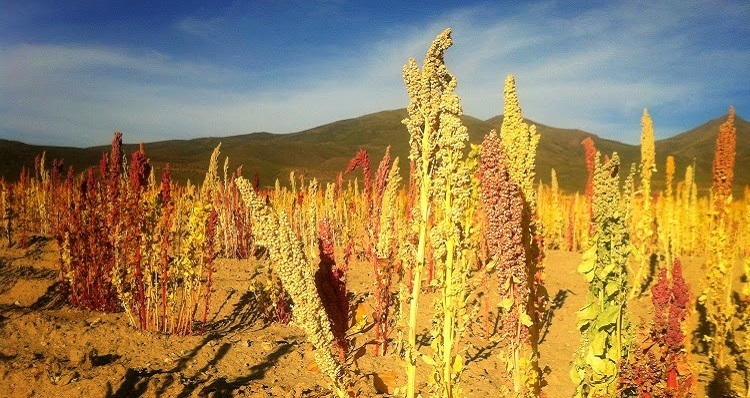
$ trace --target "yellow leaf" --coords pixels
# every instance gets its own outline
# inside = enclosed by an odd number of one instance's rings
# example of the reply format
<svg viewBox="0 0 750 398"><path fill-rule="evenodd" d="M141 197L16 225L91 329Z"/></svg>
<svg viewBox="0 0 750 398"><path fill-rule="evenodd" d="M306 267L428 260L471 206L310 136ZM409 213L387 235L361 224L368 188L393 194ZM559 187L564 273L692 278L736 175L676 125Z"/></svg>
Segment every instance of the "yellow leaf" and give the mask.
<svg viewBox="0 0 750 398"><path fill-rule="evenodd" d="M454 361L452 366L454 374L455 373L460 373L463 368L463 359L461 355L457 355L454 357Z"/></svg>
<svg viewBox="0 0 750 398"><path fill-rule="evenodd" d="M355 318L355 324L362 322L367 316L367 310L364 304L359 304L356 309Z"/></svg>
<svg viewBox="0 0 750 398"><path fill-rule="evenodd" d="M509 311L513 303L513 300L510 298L506 298L508 297L501 299L499 303L498 302L498 307L504 309L506 312Z"/></svg>
<svg viewBox="0 0 750 398"><path fill-rule="evenodd" d="M420 353L419 355L426 364L431 366L435 366L436 364L435 360L431 357L427 355L423 354Z"/></svg>

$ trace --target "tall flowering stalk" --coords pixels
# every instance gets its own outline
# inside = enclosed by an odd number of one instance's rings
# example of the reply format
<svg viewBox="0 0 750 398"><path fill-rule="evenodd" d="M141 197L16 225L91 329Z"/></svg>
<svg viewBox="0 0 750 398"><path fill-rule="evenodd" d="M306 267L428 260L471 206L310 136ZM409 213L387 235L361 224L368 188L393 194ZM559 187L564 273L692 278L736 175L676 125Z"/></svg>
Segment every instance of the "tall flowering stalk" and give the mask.
<svg viewBox="0 0 750 398"><path fill-rule="evenodd" d="M670 155L666 159L665 172L666 188L664 194L664 206L661 212L661 219L659 223L662 227L659 232L659 239L662 247L661 250L665 258L667 264L672 264L675 252L679 251L679 241L678 222L676 218L675 211L674 176L676 169L674 157Z"/></svg>
<svg viewBox="0 0 750 398"><path fill-rule="evenodd" d="M530 302L530 315L534 324L541 319L546 308L548 298L544 283L544 256L543 225L540 223L534 188L536 151L540 137L536 132L536 125L530 126L524 122L517 95L514 76L510 75L506 79L504 91L504 117L500 132L503 145L506 151L508 170L513 181L518 185L524 202L523 217L523 244L527 251L526 264L529 274ZM538 338L538 327L533 327L531 331L534 338Z"/></svg>
<svg viewBox="0 0 750 398"><path fill-rule="evenodd" d="M571 379L578 385L574 397L615 396L618 388L619 363L628 356L628 335L629 323L626 310L627 268L627 261L629 254L629 239L626 222L630 208L629 200L622 201L619 184L619 158L616 152L608 162L600 165L600 156L597 152L594 185L593 219L592 224L594 230L589 249L584 253L582 261L578 268L589 284L589 292L586 305L577 312L577 324L582 336L580 345L571 372ZM625 185L632 186L632 173Z"/></svg>
<svg viewBox="0 0 750 398"><path fill-rule="evenodd" d="M544 274L543 270L544 252L543 234L537 209L534 186L536 149L539 139L535 126L529 126L524 122L517 96L514 77L510 75L507 79L504 92L505 108L500 140L493 131L486 137L483 145L481 177L488 182L483 184L482 199L488 218L487 228L489 253L497 262L500 288L502 333L507 345L501 356L506 366L505 376L512 380L511 392L518 396L537 396L541 385L541 372L538 365L539 322L545 310L547 295L543 284Z"/></svg>
<svg viewBox="0 0 750 398"><path fill-rule="evenodd" d="M13 229L12 225L13 213L13 206L12 201L13 197L11 188L11 184L6 183L3 177L0 185L2 198L1 205L3 225L2 223L4 237L6 240L9 248L12 244L12 239Z"/></svg>
<svg viewBox="0 0 750 398"><path fill-rule="evenodd" d="M433 188L435 197L435 228L431 230L432 258L435 263L435 283L440 293L434 308L432 334L434 338L431 346L436 366L431 378L435 384L435 395L447 398L460 396L461 391L459 383L463 368L463 358L457 351L466 320L467 281L469 269L468 251L469 243L468 235L475 206L471 201L470 184L470 177L473 172L463 159L463 150L468 139L467 129L462 124L459 117L462 113L459 97L452 92L457 82L453 77L444 93L441 107L448 110L441 115L437 154L438 162Z"/></svg>
<svg viewBox="0 0 750 398"><path fill-rule="evenodd" d="M402 72L410 99L407 118L404 122L410 134L410 159L413 163L413 174L415 201L410 222L412 230L418 237L416 243L417 247L406 260L411 267L413 281L409 315L408 333L406 342L407 398L415 398L417 348L416 343L418 303L429 240L435 267L435 284L441 293L434 310L432 356L422 355L422 359L433 366L434 393L438 396L452 397L461 392L457 385L464 363L456 348L463 329L466 301L466 281L468 269L465 235L468 231L467 211L472 212L469 197L470 170L461 160L468 135L460 120L462 112L459 97L454 93L457 81L447 70L443 58L445 50L452 45L451 32L448 28L436 38L429 49L421 70L412 58ZM435 228L428 228L431 220Z"/></svg>
<svg viewBox="0 0 750 398"><path fill-rule="evenodd" d="M655 151L655 142L653 124L652 120L646 108L644 108L643 114L641 122L642 127L641 140L641 155L640 170L641 182L640 187L641 191L641 195L644 199L644 206L649 206L651 195L651 183L652 175L656 172Z"/></svg>
<svg viewBox="0 0 750 398"><path fill-rule="evenodd" d="M399 158L395 158L386 177L376 183L377 188L380 193L376 203L380 203L377 239L373 257L376 280L376 287L377 303L375 324L376 337L380 342L375 352L384 355L388 346L388 340L391 329L390 313L393 302L391 287L396 272L397 250L396 238L401 215L398 196L401 180L399 169ZM382 171L388 170L383 166L386 164L381 162ZM378 175L385 175L379 171Z"/></svg>
<svg viewBox="0 0 750 398"><path fill-rule="evenodd" d="M503 120L500 132L500 137L506 154L508 171L512 179L518 186L524 198L532 212L536 210L536 201L534 193L535 165L536 151L540 137L536 132L536 126L525 124L518 98L514 76L509 74L505 81L504 94L504 109Z"/></svg>
<svg viewBox="0 0 750 398"><path fill-rule="evenodd" d="M717 208L724 207L728 198L731 196L731 190L734 173L735 160L736 154L736 130L734 126L735 111L733 107L730 107L728 117L725 123L721 124L717 139L715 153L712 166L713 182L713 192L716 197L714 202Z"/></svg>
<svg viewBox="0 0 750 398"><path fill-rule="evenodd" d="M642 293L645 274L649 267L653 250L653 239L655 232L655 219L652 208L651 187L652 174L656 172L654 134L653 123L648 112L644 107L642 119L640 177L640 194L634 199L639 201L638 212L634 214L635 220L633 221L635 228L632 238L635 251L635 256L638 266L629 296L630 300Z"/></svg>
<svg viewBox="0 0 750 398"><path fill-rule="evenodd" d="M409 259L412 276L412 288L409 307L409 319L407 333L406 350L407 387L406 398L415 398L417 349L416 342L418 304L421 291L422 275L425 264L427 241L427 224L431 214L432 190L436 169L438 144L442 131L441 115L457 111L441 107L444 100L450 97L455 86L455 79L449 74L444 62L444 51L452 45L451 32L448 28L434 40L428 51L421 70L413 58L403 69L403 75L410 101L408 108L408 118L403 121L410 135L410 160L413 164L414 192L419 201L415 203L415 210L412 214L411 227L418 235L417 247L415 257Z"/></svg>
<svg viewBox="0 0 750 398"><path fill-rule="evenodd" d="M366 236L366 251L372 263L375 282L375 339L379 342L374 348L376 355L384 355L387 350L388 336L390 331L389 316L392 299L391 294L395 256L394 232L397 216L396 192L399 186L401 178L398 172L398 157L391 165L390 148L389 146L377 169L374 188L371 179L370 164L368 151L360 150L350 162L345 173L349 173L358 167L362 167L364 176L364 208Z"/></svg>
<svg viewBox="0 0 750 398"><path fill-rule="evenodd" d="M693 166L687 166L681 194L679 199L680 203L679 205L680 229L681 242L679 250L679 253L685 255L692 255L697 251L698 241L698 206L697 187L694 181L694 170Z"/></svg>
<svg viewBox="0 0 750 398"><path fill-rule="evenodd" d="M588 174L585 191L585 199L588 216L588 222L586 223L589 227L584 230L585 238L581 240L582 244L586 245L589 237L593 231L593 224L590 223L593 218L593 206L594 184L595 166L596 168L595 159L597 152L594 141L589 136L580 143L584 146L585 152L585 161Z"/></svg>
<svg viewBox="0 0 750 398"><path fill-rule="evenodd" d="M732 202L731 189L735 156L736 134L734 126L734 111L731 107L728 118L720 127L713 164L712 220L713 224L709 238L707 269L703 283L704 289L697 301L705 313L705 317L709 327L709 334L703 337L707 345L710 361L716 370L715 379L728 385L732 371L730 351L733 329L733 321L736 311L732 298L735 260L736 252L735 243L732 238L730 208Z"/></svg>
<svg viewBox="0 0 750 398"><path fill-rule="evenodd" d="M555 249L561 249L564 247L565 225L562 203L562 199L557 176L554 167L551 171L551 179L549 195L547 202L549 208L539 212L547 217L541 220L545 228L546 237L545 241L548 248Z"/></svg>
<svg viewBox="0 0 750 398"><path fill-rule="evenodd" d="M267 204L265 200L256 194L250 182L241 177L236 182L244 201L251 207L257 242L266 248L282 282L295 304L295 317L315 349L316 360L321 370L331 378L334 391L339 398L352 396L352 380L347 368L340 363L333 354L331 345L335 340L326 310L315 286L315 278L305 253L301 248L301 242L292 229L285 211L278 212Z"/></svg>
<svg viewBox="0 0 750 398"><path fill-rule="evenodd" d="M481 199L487 218L486 231L488 250L498 274L501 301L499 307L501 311L498 323L502 325L501 336L505 344L500 356L506 368L502 369L503 379L513 381L505 393L511 393L515 396L531 396L538 394L540 374L538 360L537 340L533 338L531 328L535 326L532 317L536 313L530 299L530 277L526 259L528 254L524 246L524 202L519 187L512 179L508 169L504 147L494 131L486 136L482 145L480 171L481 181Z"/></svg>

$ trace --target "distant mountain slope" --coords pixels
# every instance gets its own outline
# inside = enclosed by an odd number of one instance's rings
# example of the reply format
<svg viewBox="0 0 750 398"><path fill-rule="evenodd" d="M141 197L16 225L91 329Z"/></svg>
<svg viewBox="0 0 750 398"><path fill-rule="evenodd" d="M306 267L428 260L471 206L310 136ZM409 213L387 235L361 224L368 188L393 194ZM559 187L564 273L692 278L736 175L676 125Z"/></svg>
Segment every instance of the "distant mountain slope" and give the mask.
<svg viewBox="0 0 750 398"><path fill-rule="evenodd" d="M667 154L672 154L675 158L677 172L676 181L684 179L685 166L695 164L696 172L696 180L706 186L712 182L712 165L717 135L721 124L725 123L728 115L724 115L688 131L656 143L656 148L659 173L663 178ZM736 154L734 180L733 184L735 192L741 191L743 186L750 185L750 123L735 115L734 125L736 129Z"/></svg>
<svg viewBox="0 0 750 398"><path fill-rule="evenodd" d="M407 115L405 109L380 112L335 122L296 133L284 134L256 133L229 137L163 141L145 144L146 153L157 170L162 170L166 162L170 162L174 178L199 183L203 180L212 150L222 142L222 163L227 156L230 161L230 172L243 165L243 175L250 177L257 171L263 185L272 185L277 178L286 184L290 172L294 171L329 182L347 166L348 162L360 148L369 151L374 170L382 157L386 147L391 144L391 155L400 157L403 174L408 174L408 134L401 122ZM555 167L561 188L568 191L583 191L587 174L581 141L589 136L602 153L618 152L624 164L623 174L627 173L630 163L638 163L640 156L640 147L605 139L581 130L556 128L526 120L536 125L541 136L537 159L537 177L549 184L551 168ZM657 187L663 186L664 177L663 170L667 153L675 156L678 168L676 180L684 178L684 167L694 161L698 170L697 180L702 187L709 187L711 179L710 171L718 126L726 120L725 115L677 136L656 143L659 172L653 180ZM108 147L76 148L34 146L0 139L0 174L7 179L17 179L22 165L33 169L35 156L46 150L48 160L62 159L78 171L97 165L103 152L108 151ZM750 124L737 116L735 123L737 130L737 170L735 174L735 186L740 187L750 183ZM465 115L462 120L469 130L470 142L478 144L491 129L501 129L502 115L484 121ZM137 149L137 145L125 145L128 155Z"/></svg>

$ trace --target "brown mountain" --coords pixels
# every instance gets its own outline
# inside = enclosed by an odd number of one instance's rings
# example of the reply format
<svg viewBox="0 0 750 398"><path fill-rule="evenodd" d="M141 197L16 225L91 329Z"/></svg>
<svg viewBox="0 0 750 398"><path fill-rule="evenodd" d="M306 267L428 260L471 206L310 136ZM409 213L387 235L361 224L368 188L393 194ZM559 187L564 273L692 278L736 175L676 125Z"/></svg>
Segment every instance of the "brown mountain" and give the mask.
<svg viewBox="0 0 750 398"><path fill-rule="evenodd" d="M158 172L167 161L171 164L173 176L179 180L202 181L213 149L222 142L222 159L229 157L231 171L243 164L244 175L251 176L257 171L263 185L271 185L278 177L284 184L292 170L328 182L345 167L359 148L369 150L374 169L389 144L393 156L400 156L403 173L408 173L408 134L400 121L407 116L404 109L381 112L339 121L296 133L282 135L266 133L257 133L228 137L154 142L145 145L147 155ZM602 153L619 152L627 173L630 163L638 162L640 155L639 147L605 139L581 130L556 128L526 120L536 125L541 136L537 159L537 175L544 183L549 183L551 168L555 168L562 188L568 191L583 191L586 178L584 150L580 142L590 136ZM675 156L677 167L676 181L683 178L685 166L695 161L698 184L707 188L711 182L710 171L718 126L726 120L725 115L677 136L656 143L659 173L653 178L656 187L663 186L663 170L667 153ZM80 148L35 146L0 139L0 174L7 179L17 179L22 166L33 169L35 156L46 151L46 159L63 159L77 171L96 165L107 147ZM746 170L750 164L750 123L737 117L734 124L737 129L737 154L735 186L741 187L750 183L750 174ZM471 142L478 144L491 129L499 129L502 122L502 115L484 121L465 115L462 122L468 127ZM137 149L137 145L126 145L126 152L131 153Z"/></svg>

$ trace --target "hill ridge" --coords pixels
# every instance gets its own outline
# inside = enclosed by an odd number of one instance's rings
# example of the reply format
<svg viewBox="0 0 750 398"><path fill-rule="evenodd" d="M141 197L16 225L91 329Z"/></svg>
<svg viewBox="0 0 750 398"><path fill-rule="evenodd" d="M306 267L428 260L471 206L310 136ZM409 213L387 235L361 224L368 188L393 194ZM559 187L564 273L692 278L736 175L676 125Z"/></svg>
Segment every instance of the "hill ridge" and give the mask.
<svg viewBox="0 0 750 398"><path fill-rule="evenodd" d="M257 171L263 185L272 185L277 178L285 183L292 170L325 181L331 181L339 171L343 170L359 148L369 150L372 163L379 161L387 146L391 145L391 154L402 158L402 174L408 174L408 135L401 121L408 116L404 108L376 112L356 117L336 121L308 129L286 134L258 132L222 137L203 137L188 139L176 139L144 143L147 155L158 172L169 162L176 180L200 182L205 174L212 150L222 142L222 159L228 155L231 171L243 164L244 175L250 175ZM576 128L556 128L526 118L527 123L536 125L541 136L537 159L537 177L548 184L551 168L555 167L562 190L582 192L586 177L584 151L579 142L590 136L602 153L618 152L624 164L637 163L640 157L640 146L623 143ZM656 141L657 170L663 170L667 155L674 155L677 168L675 181L683 180L685 166L695 164L697 181L702 188L707 188L711 180L711 166L718 127L727 119L725 114L677 135ZM34 157L46 151L47 160L62 159L79 172L98 163L102 153L109 150L105 145L85 148L32 145L0 138L0 175L9 180L17 180L22 166L34 168ZM740 188L750 183L750 170L746 170L750 164L750 123L735 115L735 125L737 132L737 155L734 187ZM493 129L499 130L502 123L502 115L483 120L465 114L462 119L468 130L471 143L479 144L486 133ZM657 173L653 182L658 190L663 184L664 173ZM126 153L131 153L139 147L135 144L125 144Z"/></svg>

